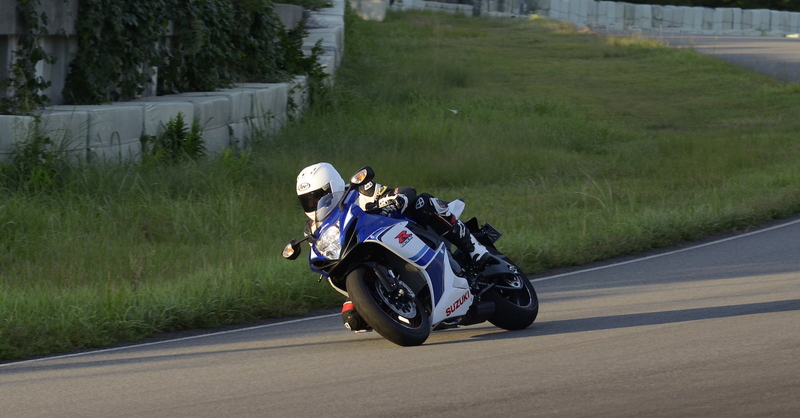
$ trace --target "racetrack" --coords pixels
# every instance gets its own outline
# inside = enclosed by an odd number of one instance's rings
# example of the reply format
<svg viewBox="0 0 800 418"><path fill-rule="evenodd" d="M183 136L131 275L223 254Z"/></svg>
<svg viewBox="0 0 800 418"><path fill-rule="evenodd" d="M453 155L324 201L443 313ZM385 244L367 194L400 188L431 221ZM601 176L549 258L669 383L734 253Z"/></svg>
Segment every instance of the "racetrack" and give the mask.
<svg viewBox="0 0 800 418"><path fill-rule="evenodd" d="M794 38L733 36L727 35L705 35L644 32L642 35L656 39L670 46L681 48L691 48L702 54L712 56L769 76L783 82L800 82L800 39ZM624 32L617 32L625 34L631 34Z"/></svg>
<svg viewBox="0 0 800 418"><path fill-rule="evenodd" d="M540 316L530 329L509 333L486 324L433 333L423 346L401 349L374 333L352 334L344 329L336 313L181 339L49 359L0 365L0 417L250 417L336 417L499 416L656 416L795 417L800 406L800 219L796 218L766 229L688 248L678 248L567 273L534 278L541 301Z"/></svg>

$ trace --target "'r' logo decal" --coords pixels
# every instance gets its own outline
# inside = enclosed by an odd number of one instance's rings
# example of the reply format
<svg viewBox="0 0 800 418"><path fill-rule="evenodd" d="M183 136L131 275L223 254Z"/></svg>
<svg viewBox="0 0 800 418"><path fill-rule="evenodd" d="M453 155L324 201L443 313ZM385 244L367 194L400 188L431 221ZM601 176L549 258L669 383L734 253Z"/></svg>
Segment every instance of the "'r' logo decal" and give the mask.
<svg viewBox="0 0 800 418"><path fill-rule="evenodd" d="M413 236L407 231L403 230L395 237L400 245L404 246L410 241Z"/></svg>

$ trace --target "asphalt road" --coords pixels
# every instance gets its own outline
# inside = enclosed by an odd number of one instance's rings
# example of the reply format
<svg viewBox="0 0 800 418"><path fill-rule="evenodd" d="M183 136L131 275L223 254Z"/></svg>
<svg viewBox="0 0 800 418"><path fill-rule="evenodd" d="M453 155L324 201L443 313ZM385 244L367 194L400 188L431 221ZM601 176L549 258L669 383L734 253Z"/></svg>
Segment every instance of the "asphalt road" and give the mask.
<svg viewBox="0 0 800 418"><path fill-rule="evenodd" d="M800 82L800 39L794 38L704 35L674 34L647 32L643 35L657 39L673 47L692 48L703 54L713 56L744 67L773 77L784 82Z"/></svg>
<svg viewBox="0 0 800 418"><path fill-rule="evenodd" d="M375 333L353 334L343 328L337 314L298 319L227 332L57 358L0 365L0 417L455 417L539 416L556 417L717 417L796 417L800 405L800 218L773 228L700 245L553 276L533 278L541 300L541 315L530 329L510 333L485 324L437 332L422 346L409 348L396 347Z"/></svg>

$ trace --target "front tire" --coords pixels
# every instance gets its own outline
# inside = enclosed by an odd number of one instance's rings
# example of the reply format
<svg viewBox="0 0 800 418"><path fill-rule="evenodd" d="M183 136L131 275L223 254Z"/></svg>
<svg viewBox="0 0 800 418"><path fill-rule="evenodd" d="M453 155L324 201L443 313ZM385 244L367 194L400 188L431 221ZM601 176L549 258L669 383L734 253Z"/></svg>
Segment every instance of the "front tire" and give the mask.
<svg viewBox="0 0 800 418"><path fill-rule="evenodd" d="M356 310L369 325L379 334L388 340L401 346L413 346L420 345L426 341L431 331L431 325L429 316L423 305L418 298L392 298L379 281L374 271L366 267L359 267L347 275L346 282L347 291Z"/></svg>

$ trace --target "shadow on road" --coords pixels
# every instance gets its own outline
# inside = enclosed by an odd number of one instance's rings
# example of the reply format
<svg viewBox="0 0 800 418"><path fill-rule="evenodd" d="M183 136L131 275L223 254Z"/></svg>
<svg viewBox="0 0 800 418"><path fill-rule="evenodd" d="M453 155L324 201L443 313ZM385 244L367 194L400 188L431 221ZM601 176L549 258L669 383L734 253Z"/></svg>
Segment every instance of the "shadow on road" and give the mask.
<svg viewBox="0 0 800 418"><path fill-rule="evenodd" d="M800 311L800 298L780 301L702 308L646 313L607 316L535 323L526 330L514 332L496 332L472 336L473 339L490 340L512 338L522 338L613 329L666 324L760 314L796 311Z"/></svg>

